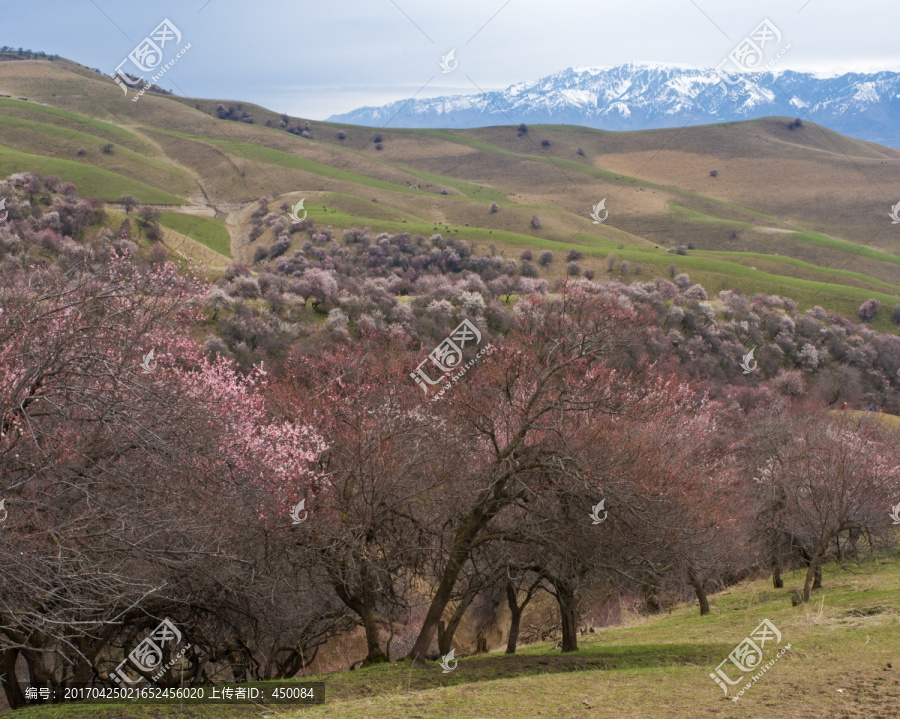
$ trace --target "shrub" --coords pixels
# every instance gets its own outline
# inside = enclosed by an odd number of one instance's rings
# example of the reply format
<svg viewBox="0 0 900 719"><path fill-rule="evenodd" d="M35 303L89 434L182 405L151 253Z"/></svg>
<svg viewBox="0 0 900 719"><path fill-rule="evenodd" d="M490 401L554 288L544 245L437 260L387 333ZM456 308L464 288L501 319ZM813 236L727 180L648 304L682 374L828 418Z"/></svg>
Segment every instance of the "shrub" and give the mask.
<svg viewBox="0 0 900 719"><path fill-rule="evenodd" d="M383 138L381 134L379 133L372 138L373 142L377 144L383 142Z"/></svg>
<svg viewBox="0 0 900 719"><path fill-rule="evenodd" d="M300 134L300 135L305 138L310 140L311 136L308 130L303 130Z"/></svg>
<svg viewBox="0 0 900 719"><path fill-rule="evenodd" d="M283 255L288 249L290 245L290 240L286 235L278 238L272 245L269 250L269 257L273 259Z"/></svg>
<svg viewBox="0 0 900 719"><path fill-rule="evenodd" d="M147 239L153 242L157 242L161 241L163 237L161 228L158 223L154 223L148 225L145 232Z"/></svg>
<svg viewBox="0 0 900 719"><path fill-rule="evenodd" d="M127 214L133 209L141 203L135 196L131 195L126 195L119 197L115 202L123 206Z"/></svg>
<svg viewBox="0 0 900 719"><path fill-rule="evenodd" d="M547 148L551 146L551 142L547 139L546 138L541 140L541 146Z"/></svg>
<svg viewBox="0 0 900 719"><path fill-rule="evenodd" d="M677 286L683 290L688 288L690 285L690 279L688 274L682 273L674 277L674 281Z"/></svg>
<svg viewBox="0 0 900 719"><path fill-rule="evenodd" d="M490 206L490 213L494 213L499 212L500 208L498 204L493 202Z"/></svg>
<svg viewBox="0 0 900 719"><path fill-rule="evenodd" d="M375 148L377 151L381 151L383 148L383 144L379 142L375 144Z"/></svg>
<svg viewBox="0 0 900 719"><path fill-rule="evenodd" d="M571 276L575 276L579 275L581 271L579 265L575 262L569 262L566 268L567 274Z"/></svg>
<svg viewBox="0 0 900 719"><path fill-rule="evenodd" d="M714 169L709 172L710 177L716 178L718 175L718 170L716 169Z"/></svg>
<svg viewBox="0 0 900 719"><path fill-rule="evenodd" d="M449 193L447 189L446 188L442 188L440 191L440 194L443 195L448 195Z"/></svg>
<svg viewBox="0 0 900 719"><path fill-rule="evenodd" d="M77 152L77 157L82 157L86 155L87 153L86 148L82 147L80 147Z"/></svg>
<svg viewBox="0 0 900 719"><path fill-rule="evenodd" d="M791 131L802 128L802 121L800 118L796 118L788 124L788 127Z"/></svg>
<svg viewBox="0 0 900 719"><path fill-rule="evenodd" d="M667 267L667 271L670 276L670 277L674 278L676 276L677 272L677 266L673 264L671 264Z"/></svg>
<svg viewBox="0 0 900 719"><path fill-rule="evenodd" d="M545 249L539 256L538 260L538 264L544 267L548 267L552 263L553 259L553 255L551 251Z"/></svg>
<svg viewBox="0 0 900 719"><path fill-rule="evenodd" d="M900 325L900 305L896 305L893 309L891 317L892 320L895 324Z"/></svg>
<svg viewBox="0 0 900 719"><path fill-rule="evenodd" d="M626 261L622 261L619 265L619 272L623 275L627 275L630 269L630 264Z"/></svg>
<svg viewBox="0 0 900 719"><path fill-rule="evenodd" d="M612 253L607 256L606 261L609 274L610 273L614 272L618 265L619 259L617 255Z"/></svg>
<svg viewBox="0 0 900 719"><path fill-rule="evenodd" d="M539 277L539 272L537 268L529 261L523 259L520 270L521 277L535 278Z"/></svg>
<svg viewBox="0 0 900 719"><path fill-rule="evenodd" d="M684 292L684 296L689 299L700 301L704 301L708 299L708 296L704 288L698 284L694 284Z"/></svg>
<svg viewBox="0 0 900 719"><path fill-rule="evenodd" d="M567 253L567 261L576 261L582 259L583 255L581 252L573 248Z"/></svg>
<svg viewBox="0 0 900 719"><path fill-rule="evenodd" d="M585 279L589 280L593 280L595 273L593 269L588 268L583 271L583 275Z"/></svg>
<svg viewBox="0 0 900 719"><path fill-rule="evenodd" d="M150 205L144 205L139 208L137 215L140 219L140 224L146 226L158 222L160 217L160 210Z"/></svg>
<svg viewBox="0 0 900 719"><path fill-rule="evenodd" d="M858 312L859 317L864 321L870 321L875 317L880 306L880 302L875 299L868 299L859 307Z"/></svg>
<svg viewBox="0 0 900 719"><path fill-rule="evenodd" d="M775 390L784 395L795 397L799 397L803 395L805 390L805 385L802 373L798 370L790 369L781 369L772 381L772 384Z"/></svg>
<svg viewBox="0 0 900 719"><path fill-rule="evenodd" d="M250 276L251 272L248 266L241 262L233 262L226 267L224 275L226 279L231 280L241 276Z"/></svg>
<svg viewBox="0 0 900 719"><path fill-rule="evenodd" d="M258 263L268 258L268 250L262 246L258 246L254 252L253 261L254 263Z"/></svg>
<svg viewBox="0 0 900 719"><path fill-rule="evenodd" d="M542 228L542 224L540 220L537 215L533 215L530 221L531 227L534 229L538 229Z"/></svg>
<svg viewBox="0 0 900 719"><path fill-rule="evenodd" d="M520 259L524 261L530 261L533 259L533 255L532 250L526 249L521 252Z"/></svg>
<svg viewBox="0 0 900 719"><path fill-rule="evenodd" d="M337 137L342 143L346 138L346 132L342 130L341 130L337 132Z"/></svg>
<svg viewBox="0 0 900 719"><path fill-rule="evenodd" d="M152 246L147 256L148 262L153 265L157 265L165 263L168 258L168 253L162 244L157 243Z"/></svg>
<svg viewBox="0 0 900 719"><path fill-rule="evenodd" d="M241 275L235 278L232 283L229 289L229 294L234 297L249 299L258 299L261 295L258 281L253 277Z"/></svg>
<svg viewBox="0 0 900 719"><path fill-rule="evenodd" d="M520 137L525 136L528 134L528 130L527 126L523 123L518 126L518 136Z"/></svg>
<svg viewBox="0 0 900 719"><path fill-rule="evenodd" d="M585 151L580 147L578 147L576 152L579 156L586 157Z"/></svg>
<svg viewBox="0 0 900 719"><path fill-rule="evenodd" d="M115 144L111 143L107 143L102 146L102 152L106 154L112 154L113 149Z"/></svg>

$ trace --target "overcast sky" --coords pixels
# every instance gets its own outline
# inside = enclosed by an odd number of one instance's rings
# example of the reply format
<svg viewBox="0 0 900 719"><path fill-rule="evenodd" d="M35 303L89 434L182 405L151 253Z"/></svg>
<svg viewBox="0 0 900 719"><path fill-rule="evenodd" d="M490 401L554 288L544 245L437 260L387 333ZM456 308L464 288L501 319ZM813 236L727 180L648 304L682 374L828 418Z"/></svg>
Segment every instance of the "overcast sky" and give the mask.
<svg viewBox="0 0 900 719"><path fill-rule="evenodd" d="M191 48L158 84L186 96L250 101L294 115L318 119L366 105L376 105L413 96L424 97L501 89L517 82L536 79L566 68L654 62L713 68L766 17L778 27L791 47L778 68L821 71L900 69L900 3L835 0L474 0L349 0L311 3L276 0L167 0L136 2L129 0L1 0L0 44L55 53L110 73L167 17L180 31ZM439 62L453 48L458 71L443 74Z"/></svg>

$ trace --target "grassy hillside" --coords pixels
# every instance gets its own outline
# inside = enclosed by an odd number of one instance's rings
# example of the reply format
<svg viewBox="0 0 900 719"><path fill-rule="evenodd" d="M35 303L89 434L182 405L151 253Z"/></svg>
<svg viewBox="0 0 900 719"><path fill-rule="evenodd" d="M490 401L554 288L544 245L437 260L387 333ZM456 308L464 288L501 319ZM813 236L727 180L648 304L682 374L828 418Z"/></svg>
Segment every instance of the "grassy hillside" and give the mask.
<svg viewBox="0 0 900 719"><path fill-rule="evenodd" d="M223 256L231 257L229 237L224 222L210 218L173 212L163 212L160 216L160 222L163 226L190 237Z"/></svg>
<svg viewBox="0 0 900 719"><path fill-rule="evenodd" d="M791 607L790 590L802 584L802 573L785 575L785 589L773 590L768 579L748 581L710 597L712 613L701 618L695 604L679 606L666 615L629 618L625 625L580 636L578 653L563 655L549 643L523 647L514 657L496 652L462 659L454 671L445 675L435 661L421 668L403 662L313 678L325 682L326 705L296 709L284 704L262 709L193 705L186 710L156 706L71 706L21 710L23 719L93 717L135 719L150 717L244 717L249 714L286 717L366 719L478 717L488 719L516 716L592 719L627 717L631 719L694 719L701 716L744 717L778 716L782 719L895 719L900 693L900 554L867 563L861 572L826 568L823 587L806 606ZM709 675L764 618L770 620L783 635L779 647L792 646L737 702L728 701Z"/></svg>
<svg viewBox="0 0 900 719"><path fill-rule="evenodd" d="M793 296L804 309L816 304L853 316L862 300L876 298L885 306L872 324L881 331L897 329L889 320L891 306L900 304L900 248L888 211L900 196L900 151L848 138L814 125L791 129L784 118L670 130L621 133L558 125L534 126L522 137L512 126L456 131L364 128L311 121L308 139L284 131L280 114L239 101L220 101L254 116L254 124L217 118L218 99L199 101L149 94L132 104L108 78L68 62L34 61L0 62L0 92L29 100L0 99L0 174L28 170L55 173L77 185L80 193L108 200L132 193L145 203L195 206L185 220L168 211L163 225L190 236L224 256L250 261L256 247L247 240L249 210L262 194L271 197L273 208L305 198L312 218L337 229L368 226L375 232L448 233L514 259L525 249L554 249L555 262L541 274L550 280L565 276L565 256L573 246L584 254L578 270L593 269L597 278L621 276L606 271L610 253L629 263L623 282L668 275L672 265L715 293L724 288ZM603 197L610 214L606 223L594 224L587 213ZM306 237L294 234L289 252L300 248ZM196 220L199 215L215 215L215 227ZM682 256L667 251L680 246L693 247ZM531 229L531 216L538 215L542 228ZM302 118L288 118L290 126L303 127ZM272 243L268 233L255 242Z"/></svg>

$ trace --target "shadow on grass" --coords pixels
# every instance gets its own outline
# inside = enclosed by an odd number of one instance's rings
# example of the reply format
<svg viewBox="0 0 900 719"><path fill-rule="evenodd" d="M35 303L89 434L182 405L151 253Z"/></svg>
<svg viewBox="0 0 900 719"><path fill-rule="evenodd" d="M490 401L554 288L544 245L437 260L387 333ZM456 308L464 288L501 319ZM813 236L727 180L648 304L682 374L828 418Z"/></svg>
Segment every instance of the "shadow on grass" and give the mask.
<svg viewBox="0 0 900 719"><path fill-rule="evenodd" d="M405 660L389 665L381 665L352 672L316 677L326 682L327 701L354 699L407 691L419 691L434 688L535 675L582 671L619 671L683 665L717 665L734 647L724 644L643 644L638 646L590 647L574 653L526 653L514 655L494 654L462 659L453 672L445 673L437 662L429 662L424 665L415 665Z"/></svg>

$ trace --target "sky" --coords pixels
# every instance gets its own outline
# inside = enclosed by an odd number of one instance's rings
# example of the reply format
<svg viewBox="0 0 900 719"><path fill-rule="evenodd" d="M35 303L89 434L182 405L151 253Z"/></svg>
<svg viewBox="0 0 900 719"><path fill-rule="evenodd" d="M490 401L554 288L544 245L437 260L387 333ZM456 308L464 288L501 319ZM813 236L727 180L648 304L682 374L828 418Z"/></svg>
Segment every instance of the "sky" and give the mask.
<svg viewBox="0 0 900 719"><path fill-rule="evenodd" d="M900 3L883 0L849 3L845 0L459 0L348 0L312 3L281 0L44 0L40 1L0 0L0 44L58 54L110 74L166 18L183 36L173 52L163 47L164 62L185 44L191 46L157 84L187 97L247 101L293 115L319 120L366 105L377 105L414 96L421 98L496 90L573 67L592 67L644 62L678 64L701 68L715 67L765 18L775 24L792 47L778 68L822 72L900 70ZM452 49L457 63L453 72L444 73L439 62Z"/></svg>

